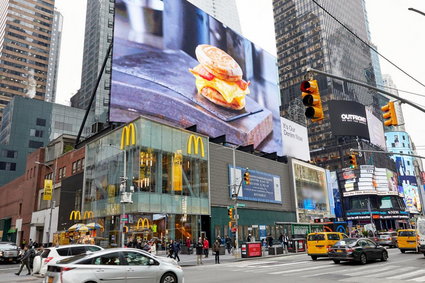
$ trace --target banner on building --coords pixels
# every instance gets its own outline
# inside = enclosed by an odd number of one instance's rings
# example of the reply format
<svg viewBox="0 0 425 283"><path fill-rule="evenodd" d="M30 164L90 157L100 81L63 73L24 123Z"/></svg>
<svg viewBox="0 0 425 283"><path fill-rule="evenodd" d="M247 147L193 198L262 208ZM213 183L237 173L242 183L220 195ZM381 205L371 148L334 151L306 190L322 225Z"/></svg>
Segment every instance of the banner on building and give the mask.
<svg viewBox="0 0 425 283"><path fill-rule="evenodd" d="M373 115L371 111L367 110L366 109L366 113L368 128L370 140L371 143L374 144L384 150L386 150L387 149L383 124L375 115Z"/></svg>
<svg viewBox="0 0 425 283"><path fill-rule="evenodd" d="M229 193L231 198L234 193L235 195L240 185L239 192L237 196L238 199L243 200L262 202L277 203L282 203L281 185L280 176L275 175L263 172L253 170L249 169L250 177L250 183L248 186L241 177L246 170L245 168L237 167L233 171L233 166L229 165L229 180L230 188ZM235 174L236 178L233 178L233 174ZM237 180L234 185L233 180Z"/></svg>
<svg viewBox="0 0 425 283"><path fill-rule="evenodd" d="M303 126L284 118L281 118L282 134L283 155L293 157L305 161L310 161L310 154L308 136L307 128Z"/></svg>
<svg viewBox="0 0 425 283"><path fill-rule="evenodd" d="M53 181L49 179L45 179L44 182L44 189L43 200L50 200L52 199L53 189Z"/></svg>

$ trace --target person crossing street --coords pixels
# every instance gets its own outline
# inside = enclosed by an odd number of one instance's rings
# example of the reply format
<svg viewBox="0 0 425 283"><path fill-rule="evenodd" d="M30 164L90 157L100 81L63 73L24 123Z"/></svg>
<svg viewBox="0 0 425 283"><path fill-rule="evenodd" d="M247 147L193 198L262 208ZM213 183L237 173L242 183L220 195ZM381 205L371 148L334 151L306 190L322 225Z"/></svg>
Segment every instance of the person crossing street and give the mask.
<svg viewBox="0 0 425 283"><path fill-rule="evenodd" d="M21 265L19 270L15 275L19 276L24 267L25 265L28 271L27 275L31 275L32 271L30 267L30 261L31 251L26 244L24 247L24 253L21 258Z"/></svg>

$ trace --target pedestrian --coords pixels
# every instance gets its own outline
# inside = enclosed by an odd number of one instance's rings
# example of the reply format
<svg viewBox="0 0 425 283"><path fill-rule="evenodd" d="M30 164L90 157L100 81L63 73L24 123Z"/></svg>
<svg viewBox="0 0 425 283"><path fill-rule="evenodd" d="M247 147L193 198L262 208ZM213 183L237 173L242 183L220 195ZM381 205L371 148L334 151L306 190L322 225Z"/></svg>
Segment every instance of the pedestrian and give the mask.
<svg viewBox="0 0 425 283"><path fill-rule="evenodd" d="M21 244L21 249L23 250L25 248L26 244L26 240L24 239Z"/></svg>
<svg viewBox="0 0 425 283"><path fill-rule="evenodd" d="M209 252L209 242L207 238L208 237L205 237L203 242L203 246L205 258L208 258Z"/></svg>
<svg viewBox="0 0 425 283"><path fill-rule="evenodd" d="M188 252L188 254L192 254L192 245L191 241L189 237L187 237L185 244L187 248Z"/></svg>
<svg viewBox="0 0 425 283"><path fill-rule="evenodd" d="M231 253L232 243L232 242L229 236L227 235L225 239L225 242L226 248L229 254Z"/></svg>
<svg viewBox="0 0 425 283"><path fill-rule="evenodd" d="M166 257L173 258L174 258L174 242L175 241L171 240L167 247L168 247L168 256Z"/></svg>
<svg viewBox="0 0 425 283"><path fill-rule="evenodd" d="M179 241L175 241L173 245L174 260L175 259L177 259L178 262L180 262L179 254L181 247L180 248L180 243Z"/></svg>
<svg viewBox="0 0 425 283"><path fill-rule="evenodd" d="M249 235L248 233L247 242L251 242L252 237L250 233Z"/></svg>
<svg viewBox="0 0 425 283"><path fill-rule="evenodd" d="M30 260L31 252L27 245L25 245L23 251L24 249L24 253L21 258L21 265L19 270L15 275L19 276L21 272L25 265L28 271L27 275L31 275Z"/></svg>
<svg viewBox="0 0 425 283"><path fill-rule="evenodd" d="M154 255L156 255L156 245L155 240L150 240L149 245L150 243L151 248L150 249L150 253Z"/></svg>
<svg viewBox="0 0 425 283"><path fill-rule="evenodd" d="M283 241L285 253L288 253L289 239L289 237L285 234L283 237Z"/></svg>
<svg viewBox="0 0 425 283"><path fill-rule="evenodd" d="M202 260L203 250L203 242L201 237L199 237L198 241L195 246L196 250L197 261L197 265L202 264L203 264Z"/></svg>
<svg viewBox="0 0 425 283"><path fill-rule="evenodd" d="M213 245L213 251L215 254L215 264L220 264L219 256L220 252L220 246L221 244L219 238L217 238Z"/></svg>
<svg viewBox="0 0 425 283"><path fill-rule="evenodd" d="M269 247L272 247L273 245L273 240L274 240L271 234L270 233L267 239L267 243Z"/></svg>

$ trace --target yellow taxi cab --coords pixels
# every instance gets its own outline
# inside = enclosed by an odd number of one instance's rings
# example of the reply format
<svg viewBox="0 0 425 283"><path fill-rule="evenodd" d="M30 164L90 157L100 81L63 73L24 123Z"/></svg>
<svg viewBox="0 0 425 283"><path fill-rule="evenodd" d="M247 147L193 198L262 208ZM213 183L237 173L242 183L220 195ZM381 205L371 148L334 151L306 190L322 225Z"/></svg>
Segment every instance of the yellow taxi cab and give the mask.
<svg viewBox="0 0 425 283"><path fill-rule="evenodd" d="M416 231L415 229L402 229L397 231L397 246L400 250L403 254L404 252L409 250L413 251L417 251L419 243Z"/></svg>
<svg viewBox="0 0 425 283"><path fill-rule="evenodd" d="M344 238L348 238L348 236L342 233L338 232L317 232L308 234L307 239L307 245L308 255L311 256L312 260L317 260L318 257L328 257L328 249L334 245L337 242Z"/></svg>

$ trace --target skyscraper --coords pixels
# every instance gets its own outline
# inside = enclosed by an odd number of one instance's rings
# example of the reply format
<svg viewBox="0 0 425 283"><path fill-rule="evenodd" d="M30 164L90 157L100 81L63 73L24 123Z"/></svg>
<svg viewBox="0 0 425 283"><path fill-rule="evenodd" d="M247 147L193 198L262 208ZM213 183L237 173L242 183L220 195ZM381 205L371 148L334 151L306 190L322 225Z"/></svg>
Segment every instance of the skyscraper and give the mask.
<svg viewBox="0 0 425 283"><path fill-rule="evenodd" d="M357 148L359 144L364 148L371 146L367 141L353 137L336 137L331 133L328 111L328 100L347 100L359 102L364 105L378 117L381 117L378 98L375 93L365 88L335 79L313 74L314 78L318 80L325 115L325 119L317 123L306 122L303 105L301 99L300 82L306 79L306 69L310 67L330 73L364 82L376 87L375 71L372 62L372 57L370 48L358 39L333 18L340 20L354 33L366 42L370 42L370 38L364 0L356 0L345 2L326 0L316 1L325 9L321 8L311 0L273 0L280 84L282 104L281 109L281 116L308 126L311 156L315 162L325 168L334 169L344 167L344 157L348 156L348 149L353 147Z"/></svg>
<svg viewBox="0 0 425 283"><path fill-rule="evenodd" d="M71 106L83 109L87 109L89 104L92 93L96 85L97 79L100 73L101 67L107 52L109 46L112 42L112 36L114 9L114 1L104 0L98 0L94 1L87 1L85 32L81 84L79 91L71 99ZM96 122L106 122L108 113L110 85L110 75L111 63L109 58L107 65L101 76L101 80L97 89L95 99L91 109L91 117Z"/></svg>
<svg viewBox="0 0 425 283"><path fill-rule="evenodd" d="M48 74L51 52L51 44L54 21L54 0L36 0L32 1L22 0L3 0L0 4L0 117L2 117L2 111L14 96L19 95L41 100L46 100Z"/></svg>
<svg viewBox="0 0 425 283"><path fill-rule="evenodd" d="M56 98L56 92L57 80L59 65L59 61L61 41L63 21L63 17L59 11L55 10L54 13L53 29L52 30L50 51L48 72L47 79L46 93L45 100L48 102L55 102Z"/></svg>

